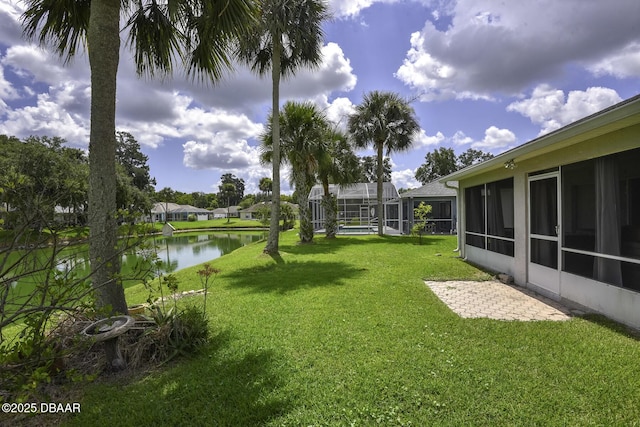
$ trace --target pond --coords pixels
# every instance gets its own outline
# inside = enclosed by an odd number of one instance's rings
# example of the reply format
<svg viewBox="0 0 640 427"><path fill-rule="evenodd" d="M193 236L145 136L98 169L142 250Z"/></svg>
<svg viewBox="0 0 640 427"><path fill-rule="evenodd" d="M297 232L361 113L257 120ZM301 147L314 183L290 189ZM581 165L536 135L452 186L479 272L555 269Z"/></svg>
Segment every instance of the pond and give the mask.
<svg viewBox="0 0 640 427"><path fill-rule="evenodd" d="M149 238L144 246L128 250L123 253L121 266L122 280L125 287L139 283L145 278L155 277L161 274L171 273L218 258L247 244L255 242L265 237L264 232L209 232L201 233L178 234L171 237L159 237ZM88 245L76 245L62 251L56 256L55 269L64 276L71 274L76 278L86 277L89 271ZM38 282L42 281L45 271L27 276L17 273L23 278L11 282L13 296L24 296L29 295ZM22 271L33 271L50 264L51 248L33 251L29 257L29 261L24 263ZM16 276L16 272L2 272L1 277Z"/></svg>

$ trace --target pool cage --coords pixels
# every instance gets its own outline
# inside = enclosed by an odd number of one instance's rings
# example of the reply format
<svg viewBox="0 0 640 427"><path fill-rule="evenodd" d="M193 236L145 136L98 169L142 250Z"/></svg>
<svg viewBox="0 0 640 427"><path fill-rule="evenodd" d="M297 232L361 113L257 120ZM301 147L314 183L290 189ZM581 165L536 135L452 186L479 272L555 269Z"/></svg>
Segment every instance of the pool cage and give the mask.
<svg viewBox="0 0 640 427"><path fill-rule="evenodd" d="M379 218L377 204L377 183L357 183L345 186L329 185L329 191L336 196L338 207L337 219L341 232L376 232ZM399 203L386 203L398 198L398 193L394 185L388 181L383 184L384 221L385 233L395 234L400 233ZM322 185L316 185L310 190L309 201L312 214L312 220L315 231L322 231L325 227L325 212L321 202L324 192Z"/></svg>

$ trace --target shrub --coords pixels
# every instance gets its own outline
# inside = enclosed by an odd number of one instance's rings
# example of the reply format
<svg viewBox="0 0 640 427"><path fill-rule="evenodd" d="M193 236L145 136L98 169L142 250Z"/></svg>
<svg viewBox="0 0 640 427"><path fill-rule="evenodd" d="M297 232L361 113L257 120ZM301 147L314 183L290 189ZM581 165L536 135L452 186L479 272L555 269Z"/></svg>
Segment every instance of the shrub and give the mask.
<svg viewBox="0 0 640 427"><path fill-rule="evenodd" d="M198 219L197 218L195 214L189 214L187 218L188 221L190 222L194 222Z"/></svg>

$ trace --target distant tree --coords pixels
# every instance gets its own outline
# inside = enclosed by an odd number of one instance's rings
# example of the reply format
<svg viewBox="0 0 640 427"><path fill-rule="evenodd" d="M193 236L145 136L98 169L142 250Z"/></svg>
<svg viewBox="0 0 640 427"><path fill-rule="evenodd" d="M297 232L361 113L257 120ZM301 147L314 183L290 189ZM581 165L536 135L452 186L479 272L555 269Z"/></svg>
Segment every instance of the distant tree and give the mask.
<svg viewBox="0 0 640 427"><path fill-rule="evenodd" d="M249 195L245 195L243 199L241 200L239 204L240 208L245 209L249 207L250 207L256 203L256 196L253 194L247 194Z"/></svg>
<svg viewBox="0 0 640 427"><path fill-rule="evenodd" d="M270 204L264 203L259 206L256 210L256 214L261 224L265 227L269 225L270 219L271 210L270 208Z"/></svg>
<svg viewBox="0 0 640 427"><path fill-rule="evenodd" d="M366 182L370 183L377 182L377 161L376 156L365 156L360 158L360 164L359 170L360 176L357 182ZM390 159L389 157L385 157L383 161L383 182L391 182L391 175L392 169Z"/></svg>
<svg viewBox="0 0 640 427"><path fill-rule="evenodd" d="M233 183L228 182L220 185L220 190L219 197L224 200L226 200L227 214L227 223L230 222L230 206L232 206L231 199L237 195L237 189Z"/></svg>
<svg viewBox="0 0 640 427"><path fill-rule="evenodd" d="M158 191L157 191L153 197L154 202L160 202L175 203L177 199L177 192L169 187L165 187Z"/></svg>
<svg viewBox="0 0 640 427"><path fill-rule="evenodd" d="M372 145L376 152L377 170L377 201L378 223L378 235L382 237L384 224L383 187L384 177L383 156L389 156L392 152L405 151L411 147L414 137L420 129L416 117L415 112L408 102L395 93L374 91L365 95L361 104L355 107L355 111L348 119L348 129L356 147L365 148Z"/></svg>
<svg viewBox="0 0 640 427"><path fill-rule="evenodd" d="M238 51L241 61L249 65L253 71L263 76L271 70L272 88L272 152L272 169L273 191L272 215L269 234L264 252L276 256L279 252L279 231L280 201L277 197L280 193L280 122L279 118L280 100L280 77L291 75L302 66L317 67L321 62L321 53L323 34L322 23L328 17L327 4L321 0L261 0L259 18L254 30L241 40Z"/></svg>
<svg viewBox="0 0 640 427"><path fill-rule="evenodd" d="M456 156L452 148L441 147L425 155L425 161L416 171L415 178L424 185L463 168L479 162L487 160L494 156L491 154L470 148L459 156Z"/></svg>
<svg viewBox="0 0 640 427"><path fill-rule="evenodd" d="M484 152L480 150L476 150L470 147L468 150L460 154L457 159L457 164L458 170L472 165L478 163L488 160L494 157L493 154Z"/></svg>
<svg viewBox="0 0 640 427"><path fill-rule="evenodd" d="M87 188L88 166L87 158L81 150L64 147L64 140L56 137L29 137L23 141L2 135L0 141L0 198L7 216L5 226L13 228L20 224L33 228L39 228L46 223L51 223L56 207L62 207L75 212L84 211L87 203ZM81 221L81 217L77 216L72 222ZM35 217L32 213L39 213Z"/></svg>
<svg viewBox="0 0 640 427"><path fill-rule="evenodd" d="M415 178L424 185L446 175L454 172L458 169L456 156L453 149L441 147L440 148L426 154L425 159L425 163L416 169Z"/></svg>
<svg viewBox="0 0 640 427"><path fill-rule="evenodd" d="M141 152L141 148L134 136L127 132L118 131L116 134L116 161L123 166L127 174L132 178L132 182L134 186L143 191L149 191L156 183L155 179L151 178L149 165L147 163L149 157Z"/></svg>
<svg viewBox="0 0 640 427"><path fill-rule="evenodd" d="M207 204L206 208L211 210L216 209L219 205L218 198L216 194L212 193L208 193L206 196Z"/></svg>
<svg viewBox="0 0 640 427"><path fill-rule="evenodd" d="M188 205L193 206L195 202L193 195L189 193L182 193L182 192L176 196L176 203L180 205Z"/></svg>
<svg viewBox="0 0 640 427"><path fill-rule="evenodd" d="M270 178L266 177L264 177L260 179L259 184L259 189L264 193L265 193L267 199L269 199L269 196L272 191L273 187L273 182Z"/></svg>
<svg viewBox="0 0 640 427"><path fill-rule="evenodd" d="M244 179L236 177L235 175L230 173L226 173L221 176L221 184L219 187L219 191L218 195L219 199L223 200L230 204L230 206L237 206L244 197L245 183ZM230 195L226 193L223 197L221 195L223 191L222 188L226 184L233 184L235 193Z"/></svg>
<svg viewBox="0 0 640 427"><path fill-rule="evenodd" d="M207 194L203 192L192 192L191 195L193 201L192 205L196 207L206 209L209 205L209 201L207 197Z"/></svg>

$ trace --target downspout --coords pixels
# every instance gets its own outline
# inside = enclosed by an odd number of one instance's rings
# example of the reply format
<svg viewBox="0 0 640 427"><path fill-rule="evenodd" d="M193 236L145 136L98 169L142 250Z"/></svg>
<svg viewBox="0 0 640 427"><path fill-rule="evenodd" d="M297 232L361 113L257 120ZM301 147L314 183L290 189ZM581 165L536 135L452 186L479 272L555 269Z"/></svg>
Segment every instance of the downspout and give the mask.
<svg viewBox="0 0 640 427"><path fill-rule="evenodd" d="M461 252L461 235L460 230L461 230L459 222L460 220L460 190L459 186L450 185L450 181L446 181L444 184L446 188L453 189L456 191L456 211L457 215L456 222L457 247L452 252ZM457 181L452 181L457 183Z"/></svg>

